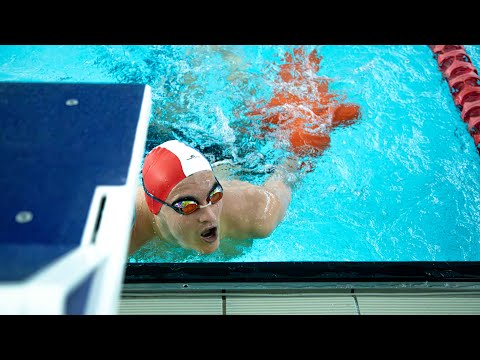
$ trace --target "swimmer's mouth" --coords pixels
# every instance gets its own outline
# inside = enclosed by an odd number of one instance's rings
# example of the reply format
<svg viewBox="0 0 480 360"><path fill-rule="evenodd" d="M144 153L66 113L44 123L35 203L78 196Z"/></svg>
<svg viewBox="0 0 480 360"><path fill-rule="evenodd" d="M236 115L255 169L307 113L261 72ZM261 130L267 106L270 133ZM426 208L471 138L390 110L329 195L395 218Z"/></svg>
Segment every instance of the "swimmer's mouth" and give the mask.
<svg viewBox="0 0 480 360"><path fill-rule="evenodd" d="M201 233L201 236L205 241L210 243L215 241L217 238L217 227L213 227L206 230Z"/></svg>

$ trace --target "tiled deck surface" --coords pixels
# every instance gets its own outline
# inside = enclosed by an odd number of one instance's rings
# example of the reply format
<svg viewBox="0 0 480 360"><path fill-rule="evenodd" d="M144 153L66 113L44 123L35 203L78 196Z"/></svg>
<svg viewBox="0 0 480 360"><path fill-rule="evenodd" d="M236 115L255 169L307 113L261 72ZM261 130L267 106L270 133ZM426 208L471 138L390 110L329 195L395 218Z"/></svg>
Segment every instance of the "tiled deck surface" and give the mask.
<svg viewBox="0 0 480 360"><path fill-rule="evenodd" d="M125 285L119 307L119 315L146 315L150 314L167 315L202 315L206 314L217 315L327 315L378 315L382 314L415 315L466 315L471 314L480 315L480 284L469 284L436 284L432 286L423 284L406 286L399 284L391 284L387 286L365 285L353 286L349 289L323 288L316 289L299 287L295 288L276 286L270 289L222 289L220 283L217 289L195 289L191 290L169 289L161 289L161 284L153 287L140 284Z"/></svg>

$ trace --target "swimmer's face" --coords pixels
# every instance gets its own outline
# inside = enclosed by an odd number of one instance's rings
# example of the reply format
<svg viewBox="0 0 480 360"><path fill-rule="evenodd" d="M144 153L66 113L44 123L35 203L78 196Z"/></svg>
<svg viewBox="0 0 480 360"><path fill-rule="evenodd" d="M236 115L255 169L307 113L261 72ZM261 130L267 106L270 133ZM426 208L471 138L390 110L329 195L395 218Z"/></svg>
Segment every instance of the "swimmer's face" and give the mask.
<svg viewBox="0 0 480 360"><path fill-rule="evenodd" d="M186 215L180 214L168 206L162 206L159 215L163 217L170 231L180 246L188 249L192 249L204 254L209 254L215 251L219 245L219 241L220 225L219 221L223 203L221 200L211 205L198 209L193 213ZM199 205L203 206L208 204L212 193L217 187L218 183L212 171L205 170L195 173L178 183L172 190L165 201L170 204L174 204L180 200L195 200Z"/></svg>

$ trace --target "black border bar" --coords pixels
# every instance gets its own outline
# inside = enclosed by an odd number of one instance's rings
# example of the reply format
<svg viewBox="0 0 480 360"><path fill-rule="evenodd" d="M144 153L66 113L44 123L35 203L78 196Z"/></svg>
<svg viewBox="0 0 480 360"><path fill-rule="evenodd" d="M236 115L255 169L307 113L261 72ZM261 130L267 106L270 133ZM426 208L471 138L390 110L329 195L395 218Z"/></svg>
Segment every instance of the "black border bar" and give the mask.
<svg viewBox="0 0 480 360"><path fill-rule="evenodd" d="M215 283L228 282L232 283L267 282L406 282L428 281L433 282L453 282L457 281L468 282L475 282L480 281L480 262L424 262L413 262L265 262L203 263L129 263L126 267L124 283L173 283L188 282Z"/></svg>

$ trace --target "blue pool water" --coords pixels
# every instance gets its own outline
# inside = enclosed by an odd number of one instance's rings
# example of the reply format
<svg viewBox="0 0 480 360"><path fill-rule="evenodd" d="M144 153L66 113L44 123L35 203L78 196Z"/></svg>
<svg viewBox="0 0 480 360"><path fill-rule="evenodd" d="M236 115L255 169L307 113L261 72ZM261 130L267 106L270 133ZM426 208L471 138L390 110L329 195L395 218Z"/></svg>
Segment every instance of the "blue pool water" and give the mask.
<svg viewBox="0 0 480 360"><path fill-rule="evenodd" d="M331 147L317 160L314 171L308 174L295 191L285 219L269 238L254 240L244 244L225 244L217 253L206 256L189 251L156 244L149 245L130 258L129 262L210 262L331 261L480 261L480 157L455 105L428 46L351 45L345 46L306 46L309 51L315 49L323 57L318 74L332 79L330 89L361 107L362 118L352 126L335 129L331 134ZM229 174L259 184L268 176L268 170L285 156L283 149L275 148L270 141L261 141L239 130L249 127L251 119L245 116L249 103L269 98L274 80L285 52L291 50L291 46L220 46L213 49L206 46L65 46L0 46L0 81L99 82L131 82L148 83L152 88L154 105L145 152L172 136L201 149L213 161L228 159L239 165ZM480 46L467 45L466 49L475 65L480 69ZM228 247L235 248L235 255L225 256L223 250ZM165 251L167 255L158 255L157 250Z"/></svg>

